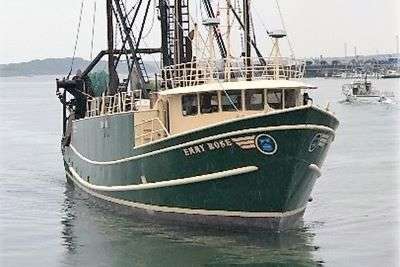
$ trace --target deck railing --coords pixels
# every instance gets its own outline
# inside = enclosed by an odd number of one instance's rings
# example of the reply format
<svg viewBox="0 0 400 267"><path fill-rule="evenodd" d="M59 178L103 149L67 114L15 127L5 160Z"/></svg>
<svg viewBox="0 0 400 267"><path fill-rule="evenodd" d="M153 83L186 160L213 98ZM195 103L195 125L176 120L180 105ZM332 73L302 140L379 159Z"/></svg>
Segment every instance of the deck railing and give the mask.
<svg viewBox="0 0 400 267"><path fill-rule="evenodd" d="M162 72L163 82L162 86L165 88L172 88L198 85L208 83L215 81L239 81L248 79L250 76L252 80L261 80L296 79L304 77L305 67L305 62L288 58L283 58L265 59L251 58L252 65L248 67L245 63L248 58L237 59L218 61L196 61L165 67Z"/></svg>
<svg viewBox="0 0 400 267"><path fill-rule="evenodd" d="M117 93L117 94L110 96L104 94L100 97L92 98L88 99L86 105L86 117L91 117L105 115L109 115L117 113L133 111L137 110L138 108L137 102L142 100L142 94L141 90L136 90L134 91Z"/></svg>
<svg viewBox="0 0 400 267"><path fill-rule="evenodd" d="M137 124L134 126L135 136L135 146L139 146L166 137L170 136L169 132L168 131L164 125L158 117L155 117Z"/></svg>

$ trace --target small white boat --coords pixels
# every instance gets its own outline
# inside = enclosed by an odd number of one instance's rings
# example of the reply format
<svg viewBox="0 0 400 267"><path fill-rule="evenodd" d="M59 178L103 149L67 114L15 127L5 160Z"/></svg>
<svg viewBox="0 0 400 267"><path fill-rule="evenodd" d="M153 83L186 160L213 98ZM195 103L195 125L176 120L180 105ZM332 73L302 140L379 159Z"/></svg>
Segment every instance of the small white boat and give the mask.
<svg viewBox="0 0 400 267"><path fill-rule="evenodd" d="M386 74L385 74L380 78L385 79L400 78L400 70L388 70Z"/></svg>
<svg viewBox="0 0 400 267"><path fill-rule="evenodd" d="M342 92L348 102L354 102L358 100L369 100L381 102L386 98L384 94L380 91L373 88L372 83L372 82L365 79L363 80L357 80L349 84L344 84L342 87Z"/></svg>

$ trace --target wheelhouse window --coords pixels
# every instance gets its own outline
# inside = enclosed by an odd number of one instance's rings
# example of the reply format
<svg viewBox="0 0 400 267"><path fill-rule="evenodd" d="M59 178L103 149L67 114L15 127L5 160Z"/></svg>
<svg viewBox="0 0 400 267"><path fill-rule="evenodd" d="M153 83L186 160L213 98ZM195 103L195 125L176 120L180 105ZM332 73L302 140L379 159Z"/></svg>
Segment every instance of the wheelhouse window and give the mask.
<svg viewBox="0 0 400 267"><path fill-rule="evenodd" d="M281 109L283 108L282 97L282 90L278 89L267 90L267 102L270 107L274 109Z"/></svg>
<svg viewBox="0 0 400 267"><path fill-rule="evenodd" d="M288 90L284 90L285 96L285 108L291 108L296 106L297 98L296 90L292 89Z"/></svg>
<svg viewBox="0 0 400 267"><path fill-rule="evenodd" d="M207 114L212 113L219 112L219 105L218 96L217 92L208 92L206 93L201 93L200 96L200 110L202 114Z"/></svg>
<svg viewBox="0 0 400 267"><path fill-rule="evenodd" d="M264 110L264 90L262 89L253 89L251 90L246 90L245 93L245 97L246 109L249 110Z"/></svg>
<svg viewBox="0 0 400 267"><path fill-rule="evenodd" d="M241 90L229 90L221 92L221 97L222 111L233 111L242 110L242 97Z"/></svg>
<svg viewBox="0 0 400 267"><path fill-rule="evenodd" d="M193 116L198 114L198 99L197 94L190 94L188 95L183 95L182 98L182 112L183 116Z"/></svg>

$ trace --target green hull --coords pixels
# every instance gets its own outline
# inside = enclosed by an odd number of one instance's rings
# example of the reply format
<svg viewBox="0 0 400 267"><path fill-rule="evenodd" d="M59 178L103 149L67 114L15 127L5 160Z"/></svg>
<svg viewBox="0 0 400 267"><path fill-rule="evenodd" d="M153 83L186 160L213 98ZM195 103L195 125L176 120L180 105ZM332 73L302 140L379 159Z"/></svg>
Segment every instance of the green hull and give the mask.
<svg viewBox="0 0 400 267"><path fill-rule="evenodd" d="M302 107L275 113L244 118L198 130L135 149L133 144L134 134L133 128L134 122L132 113L74 121L71 145L64 150L64 159L68 176L82 189L94 196L148 216L156 216L162 219L179 220L209 224L227 224L274 228L288 227L300 218L304 211L316 179L320 176L320 170L339 122L332 115L312 107Z"/></svg>

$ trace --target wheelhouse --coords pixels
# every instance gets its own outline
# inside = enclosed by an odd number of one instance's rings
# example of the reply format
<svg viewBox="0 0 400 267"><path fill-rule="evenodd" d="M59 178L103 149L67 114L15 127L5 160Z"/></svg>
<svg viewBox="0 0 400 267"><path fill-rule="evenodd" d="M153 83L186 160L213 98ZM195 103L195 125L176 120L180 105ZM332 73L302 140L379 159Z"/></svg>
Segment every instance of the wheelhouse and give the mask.
<svg viewBox="0 0 400 267"><path fill-rule="evenodd" d="M315 89L315 87L296 81L269 80L267 81L249 81L239 82L217 83L188 87L177 88L160 92L160 99L164 104L168 119L168 129L171 134L176 134L190 130L203 127L237 118L279 110L297 107L308 103L308 95L304 94L305 90L311 89Z"/></svg>

